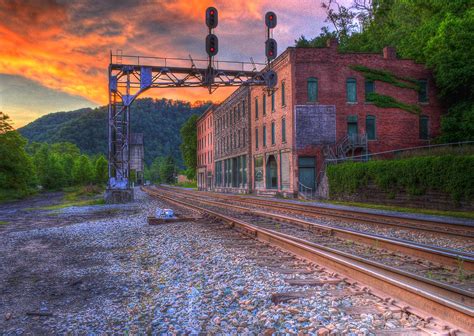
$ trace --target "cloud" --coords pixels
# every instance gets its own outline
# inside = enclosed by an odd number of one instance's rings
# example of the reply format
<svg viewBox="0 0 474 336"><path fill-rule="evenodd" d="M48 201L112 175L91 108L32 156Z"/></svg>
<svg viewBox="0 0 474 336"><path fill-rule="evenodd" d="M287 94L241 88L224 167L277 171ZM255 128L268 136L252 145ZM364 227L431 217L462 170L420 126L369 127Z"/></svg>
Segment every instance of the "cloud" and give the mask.
<svg viewBox="0 0 474 336"><path fill-rule="evenodd" d="M246 62L252 55L256 61L263 61L265 33L263 17L266 10L275 10L279 20L275 33L281 52L302 34L315 36L323 24L324 15L321 9L319 0L288 0L284 1L262 0L207 1L195 0L75 0L0 0L0 73L21 76L44 87L74 96L79 96L98 104L106 104L108 99L107 90L107 69L110 50L122 50L124 54L133 54L174 57L186 57L190 54L195 58L205 58L204 41L207 30L204 23L204 12L206 7L213 5L219 10L219 25L216 30L220 43L218 59L233 59ZM162 89L148 92L154 96L198 100L223 100L230 90L219 89L210 97L205 89Z"/></svg>

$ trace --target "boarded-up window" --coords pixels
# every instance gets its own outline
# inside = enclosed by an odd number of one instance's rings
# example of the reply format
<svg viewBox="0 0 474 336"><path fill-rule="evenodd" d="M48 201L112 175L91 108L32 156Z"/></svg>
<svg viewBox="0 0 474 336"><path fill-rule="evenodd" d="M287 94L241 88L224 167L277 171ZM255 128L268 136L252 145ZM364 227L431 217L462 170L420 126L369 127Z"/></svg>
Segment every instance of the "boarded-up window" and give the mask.
<svg viewBox="0 0 474 336"><path fill-rule="evenodd" d="M286 152L281 152L280 154L281 174L281 188L285 190L290 188L290 173L291 175L290 166L290 153Z"/></svg>
<svg viewBox="0 0 474 336"><path fill-rule="evenodd" d="M255 119L258 119L259 114L258 105L258 97L255 97Z"/></svg>
<svg viewBox="0 0 474 336"><path fill-rule="evenodd" d="M242 156L242 160L243 174L243 186L245 187L247 183L247 156L243 155L245 156Z"/></svg>
<svg viewBox="0 0 474 336"><path fill-rule="evenodd" d="M266 115L266 95L264 92L263 97L263 104L262 108L263 110L262 114L265 115Z"/></svg>
<svg viewBox="0 0 474 336"><path fill-rule="evenodd" d="M347 102L355 102L357 101L356 86L356 80L353 78L348 78L346 82L346 86Z"/></svg>
<svg viewBox="0 0 474 336"><path fill-rule="evenodd" d="M282 137L282 141L283 143L286 142L286 119L284 118L283 117L281 125L282 129L281 127Z"/></svg>
<svg viewBox="0 0 474 336"><path fill-rule="evenodd" d="M375 86L374 81L370 80L366 80L365 83L365 101L368 101L368 95L375 92Z"/></svg>
<svg viewBox="0 0 474 336"><path fill-rule="evenodd" d="M259 139L258 128L255 128L255 147L258 151L259 143Z"/></svg>
<svg viewBox="0 0 474 336"><path fill-rule="evenodd" d="M428 91L427 80L420 80L419 83L420 89L418 95L418 101L421 102L425 103L428 102Z"/></svg>
<svg viewBox="0 0 474 336"><path fill-rule="evenodd" d="M376 121L375 116L368 115L366 118L366 129L367 139L370 140L375 140L376 138Z"/></svg>
<svg viewBox="0 0 474 336"><path fill-rule="evenodd" d="M429 139L429 120L428 116L420 116L419 123L419 138L425 140Z"/></svg>
<svg viewBox="0 0 474 336"><path fill-rule="evenodd" d="M314 77L307 79L307 88L308 98L308 102L317 102L318 100L318 82L317 78L312 78Z"/></svg>
<svg viewBox="0 0 474 336"><path fill-rule="evenodd" d="M272 122L271 127L271 142L273 146L275 143L275 122Z"/></svg>
<svg viewBox="0 0 474 336"><path fill-rule="evenodd" d="M275 94L276 93L272 92L271 97L271 112L274 112L275 110Z"/></svg>
<svg viewBox="0 0 474 336"><path fill-rule="evenodd" d="M286 105L285 98L285 83L283 80L281 83L281 105L284 106Z"/></svg>
<svg viewBox="0 0 474 336"><path fill-rule="evenodd" d="M263 147L266 147L266 126L263 126L263 138L262 143L263 141Z"/></svg>

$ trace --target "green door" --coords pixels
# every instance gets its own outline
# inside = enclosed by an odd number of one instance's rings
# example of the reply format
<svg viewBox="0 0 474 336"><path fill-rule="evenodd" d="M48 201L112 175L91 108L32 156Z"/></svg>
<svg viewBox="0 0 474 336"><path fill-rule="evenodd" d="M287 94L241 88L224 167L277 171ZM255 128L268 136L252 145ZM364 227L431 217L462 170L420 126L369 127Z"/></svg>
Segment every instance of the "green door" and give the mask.
<svg viewBox="0 0 474 336"><path fill-rule="evenodd" d="M299 186L299 189L311 188L314 192L316 184L315 181L316 176L315 171L316 171L315 164L315 157L299 157L298 160L299 182L304 186ZM299 191L305 191L304 189Z"/></svg>

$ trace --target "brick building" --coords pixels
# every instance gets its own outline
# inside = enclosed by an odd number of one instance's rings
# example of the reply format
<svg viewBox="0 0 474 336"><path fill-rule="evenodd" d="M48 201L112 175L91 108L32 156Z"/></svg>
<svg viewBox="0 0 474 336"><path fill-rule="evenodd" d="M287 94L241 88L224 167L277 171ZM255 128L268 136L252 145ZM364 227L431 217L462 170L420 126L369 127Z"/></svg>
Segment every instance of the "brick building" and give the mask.
<svg viewBox="0 0 474 336"><path fill-rule="evenodd" d="M213 112L217 105L211 105L200 117L197 121L197 184L199 190L210 190L213 188L214 180L214 132L213 123L214 117Z"/></svg>
<svg viewBox="0 0 474 336"><path fill-rule="evenodd" d="M214 146L215 158L215 183L214 190L221 192L233 192L246 193L250 192L251 182L249 156L250 152L249 127L249 105L250 91L248 87L242 86L234 92L214 110L214 120L215 142Z"/></svg>
<svg viewBox="0 0 474 336"><path fill-rule="evenodd" d="M289 48L273 62L273 68L278 74L278 84L274 93L270 95L261 87L250 88L251 113L250 117L251 151L251 168L254 177L252 186L257 193L296 195L299 190L315 190L325 159L344 157L424 145L439 133L441 108L436 98L436 92L431 72L422 65L410 60L397 59L394 48L385 48L383 54L355 53L338 53L336 41L328 41L328 48ZM402 108L388 107L397 105Z"/></svg>

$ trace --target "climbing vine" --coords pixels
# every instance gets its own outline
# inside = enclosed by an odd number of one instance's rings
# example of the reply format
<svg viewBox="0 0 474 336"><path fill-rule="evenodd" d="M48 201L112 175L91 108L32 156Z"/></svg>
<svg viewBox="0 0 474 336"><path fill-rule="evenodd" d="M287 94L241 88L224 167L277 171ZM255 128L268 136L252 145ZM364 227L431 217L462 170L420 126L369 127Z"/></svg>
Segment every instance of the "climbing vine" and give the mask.
<svg viewBox="0 0 474 336"><path fill-rule="evenodd" d="M369 93L367 96L367 101L372 103L376 106L382 108L398 108L414 114L421 114L421 108L416 105L408 104L401 102L390 96L378 94L379 93Z"/></svg>
<svg viewBox="0 0 474 336"><path fill-rule="evenodd" d="M358 65L353 65L349 67L356 71L363 73L364 77L368 80L385 82L398 87L410 89L418 91L421 90L417 79L412 78L403 76L399 76L388 71L370 68L364 66Z"/></svg>

